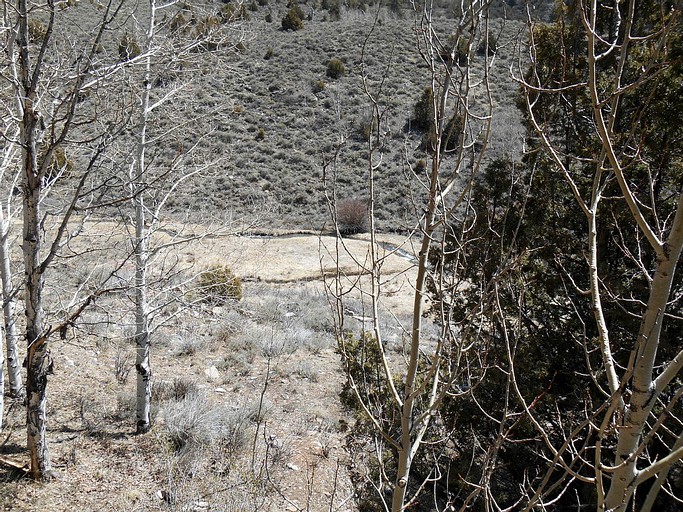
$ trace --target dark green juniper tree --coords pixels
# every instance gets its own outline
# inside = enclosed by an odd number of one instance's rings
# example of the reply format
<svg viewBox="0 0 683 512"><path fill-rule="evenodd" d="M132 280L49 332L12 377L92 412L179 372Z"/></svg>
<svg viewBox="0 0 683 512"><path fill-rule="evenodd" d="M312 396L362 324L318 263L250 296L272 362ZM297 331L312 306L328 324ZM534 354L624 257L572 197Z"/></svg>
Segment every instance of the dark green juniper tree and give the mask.
<svg viewBox="0 0 683 512"><path fill-rule="evenodd" d="M549 507L586 506L600 510L624 510L631 505L643 510L675 510L674 496L681 496L683 444L681 403L683 354L680 347L682 279L677 269L683 243L683 118L680 2L588 2L561 7L556 24L530 27L531 68L520 73L521 102L528 128L528 152L523 162L494 161L475 186L471 206L461 223L449 226L452 232L443 258L434 258L435 284L459 275L450 288L434 285L435 299L452 303L454 315L451 321L488 355L488 374L468 397L447 401L442 411L454 448L450 469L455 488L486 461L484 446L504 436L488 494L479 496L484 506ZM465 246L457 234L465 228L472 232ZM474 304L486 305L475 318L469 313Z"/></svg>

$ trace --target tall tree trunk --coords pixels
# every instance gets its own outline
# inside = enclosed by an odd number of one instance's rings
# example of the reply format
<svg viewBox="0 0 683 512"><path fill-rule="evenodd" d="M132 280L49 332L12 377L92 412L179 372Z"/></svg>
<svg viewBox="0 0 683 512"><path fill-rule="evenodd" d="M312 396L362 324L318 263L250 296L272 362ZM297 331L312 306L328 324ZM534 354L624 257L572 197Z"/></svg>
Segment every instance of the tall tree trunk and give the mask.
<svg viewBox="0 0 683 512"><path fill-rule="evenodd" d="M623 423L619 426L615 462L616 467L605 501L605 510L624 511L631 501L638 485L642 483L638 478L643 470L638 469L638 450L644 434L647 430L649 416L666 384L658 384L655 380L656 356L659 348L661 332L677 266L683 250L683 193L679 197L678 206L668 239L664 244L658 259L658 264L652 280L647 307L643 315L635 350L635 362L633 372L630 402L623 415ZM680 370L673 360L660 375L666 377L669 372L676 375Z"/></svg>
<svg viewBox="0 0 683 512"><path fill-rule="evenodd" d="M145 433L151 429L151 380L152 374L150 360L149 315L147 300L147 284L146 280L148 251L145 227L144 200L142 196L134 197L136 214L136 242L135 253L136 265L135 288L135 318L136 330L135 334L137 382L136 429L137 433Z"/></svg>
<svg viewBox="0 0 683 512"><path fill-rule="evenodd" d="M0 281L2 293L6 351L6 371L10 396L20 399L25 399L25 391L22 378L18 352L18 337L16 329L14 290L11 280L9 241L10 226L12 219L11 200L14 184L6 190L6 209L0 206ZM6 52L8 71L14 81L15 93L14 101L19 115L23 112L22 94L18 91L19 84L17 54L17 33L9 29L3 45ZM16 179L18 170L15 158L20 149L14 144L6 144L2 161L2 174L11 173ZM11 8L5 3L3 11L3 21L5 28L14 25L10 14ZM21 125L13 126L14 133L11 137L17 139L21 134Z"/></svg>
<svg viewBox="0 0 683 512"><path fill-rule="evenodd" d="M39 163L38 151L44 126L42 117L37 107L38 99L37 85L40 81L44 54L40 53L32 67L30 54L28 22L29 12L27 0L19 0L17 5L20 22L18 32L19 68L20 87L17 92L20 96L18 100L23 110L20 131L22 155L23 238L22 242L25 278L25 304L27 355L26 399L27 443L30 457L30 473L37 481L53 478L46 437L46 412L48 375L53 368L44 321L42 294L44 282L44 271L41 260L42 233L41 226L40 202L42 187L42 166L50 160L52 151L43 157L44 161ZM49 39L54 19L54 4L49 2L51 17L45 38Z"/></svg>
<svg viewBox="0 0 683 512"><path fill-rule="evenodd" d="M25 141L24 178L23 186L24 198L23 249L25 276L26 335L27 347L27 377L26 381L27 403L27 445L30 455L32 476L37 480L50 479L52 475L47 443L45 426L48 376L52 368L52 361L45 329L42 302L42 296L44 277L40 259L41 251L40 215L39 204L41 184L40 176L35 167L37 160L35 130L29 130L30 135ZM33 122L37 122L37 116L33 116ZM27 107L26 113L32 113ZM25 123L28 117L25 113Z"/></svg>
<svg viewBox="0 0 683 512"><path fill-rule="evenodd" d="M135 285L136 359L137 381L137 433L147 432L151 427L151 379L152 375L150 357L149 309L147 299L147 275L149 254L148 245L149 234L146 222L144 197L146 164L146 134L150 105L151 77L151 50L154 36L156 7L155 0L150 0L150 16L144 49L147 53L143 83L144 87L141 100L141 111L138 144L131 174L131 185L135 214L135 252L136 270Z"/></svg>
<svg viewBox="0 0 683 512"><path fill-rule="evenodd" d="M21 399L25 398L25 393L19 360L18 349L18 338L16 330L15 303L13 296L13 288L11 280L10 258L8 238L9 232L8 221L3 220L3 212L0 210L0 250L0 278L2 289L3 310L6 350L6 372L9 383L9 393L12 397Z"/></svg>
<svg viewBox="0 0 683 512"><path fill-rule="evenodd" d="M5 377L4 358L4 354L2 350L0 350L0 432L3 428L4 410ZM0 344L2 341L2 335L0 332Z"/></svg>

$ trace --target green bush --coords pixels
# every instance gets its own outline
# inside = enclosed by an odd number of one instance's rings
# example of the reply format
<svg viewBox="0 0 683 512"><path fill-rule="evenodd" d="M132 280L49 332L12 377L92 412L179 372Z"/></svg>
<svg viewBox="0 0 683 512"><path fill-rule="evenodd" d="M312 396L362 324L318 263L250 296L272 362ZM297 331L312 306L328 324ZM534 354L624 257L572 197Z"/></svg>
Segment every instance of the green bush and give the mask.
<svg viewBox="0 0 683 512"><path fill-rule="evenodd" d="M47 168L46 179L48 183L53 183L60 179L72 177L75 171L75 165L72 159L68 157L65 151L61 146L56 146L53 151ZM47 150L43 148L39 154L39 163L42 166L47 155Z"/></svg>
<svg viewBox="0 0 683 512"><path fill-rule="evenodd" d="M337 21L341 18L341 6L339 0L322 0L321 4L321 8L328 11L332 20Z"/></svg>
<svg viewBox="0 0 683 512"><path fill-rule="evenodd" d="M412 121L412 126L419 130L428 131L433 128L434 122L434 99L432 87L426 87L423 92L422 95L414 107L414 117Z"/></svg>
<svg viewBox="0 0 683 512"><path fill-rule="evenodd" d="M486 55L491 56L495 54L497 50L497 39L495 35L491 33L487 33L486 39L482 39L478 47L477 53L481 55L488 54Z"/></svg>
<svg viewBox="0 0 683 512"><path fill-rule="evenodd" d="M322 80L321 79L317 79L312 82L312 89L313 93L317 93L322 92L325 88L326 87L326 83Z"/></svg>
<svg viewBox="0 0 683 512"><path fill-rule="evenodd" d="M251 21L251 16L247 10L245 4L241 4L237 7L231 3L224 5L220 12L220 17L224 23L229 23L239 21Z"/></svg>
<svg viewBox="0 0 683 512"><path fill-rule="evenodd" d="M289 9L289 10L282 20L282 28L285 30L290 30L294 31L301 30L304 26L302 19L304 17L302 10L296 5Z"/></svg>
<svg viewBox="0 0 683 512"><path fill-rule="evenodd" d="M455 113L446 124L441 135L440 147L441 151L453 151L457 149L461 140L463 117ZM432 123L429 129L424 134L421 143L421 149L430 152L436 150L437 138L436 126Z"/></svg>
<svg viewBox="0 0 683 512"><path fill-rule="evenodd" d="M326 72L327 76L331 78L336 79L344 75L346 71L344 65L342 61L336 58L332 58L328 63Z"/></svg>
<svg viewBox="0 0 683 512"><path fill-rule="evenodd" d="M240 280L229 267L222 265L213 265L199 275L198 284L198 292L202 302L214 305L222 305L230 301L238 301L242 299L242 284Z"/></svg>
<svg viewBox="0 0 683 512"><path fill-rule="evenodd" d="M395 16L399 18L403 18L404 14L403 10L404 6L402 0L390 0L389 3L389 8L390 12L394 14Z"/></svg>
<svg viewBox="0 0 683 512"><path fill-rule="evenodd" d="M448 63L451 59L451 55L454 50L454 52L457 63L462 66L466 66L468 62L469 50L469 39L463 36L459 36L453 33L448 39L441 53L442 59Z"/></svg>
<svg viewBox="0 0 683 512"><path fill-rule="evenodd" d="M366 5L364 0L347 0L347 9L352 10L358 10L362 12L366 12L367 8L367 5Z"/></svg>
<svg viewBox="0 0 683 512"><path fill-rule="evenodd" d="M184 16L182 12L179 12L172 17L170 24L170 30L174 33L179 32L183 32L187 29L188 25L188 19Z"/></svg>
<svg viewBox="0 0 683 512"><path fill-rule="evenodd" d="M441 149L447 151L453 151L458 147L461 137L463 121L463 117L455 113L447 123L442 136Z"/></svg>
<svg viewBox="0 0 683 512"><path fill-rule="evenodd" d="M377 129L377 123L371 114L359 120L357 128L358 130L358 134L362 140L367 142L372 137L373 129Z"/></svg>
<svg viewBox="0 0 683 512"><path fill-rule="evenodd" d="M123 62L131 60L139 56L142 52L141 48L135 37L130 35L126 32L120 41L118 49L120 60Z"/></svg>
<svg viewBox="0 0 683 512"><path fill-rule="evenodd" d="M28 31L29 41L32 43L43 43L44 40L47 34L47 27L40 21L33 18L28 21Z"/></svg>

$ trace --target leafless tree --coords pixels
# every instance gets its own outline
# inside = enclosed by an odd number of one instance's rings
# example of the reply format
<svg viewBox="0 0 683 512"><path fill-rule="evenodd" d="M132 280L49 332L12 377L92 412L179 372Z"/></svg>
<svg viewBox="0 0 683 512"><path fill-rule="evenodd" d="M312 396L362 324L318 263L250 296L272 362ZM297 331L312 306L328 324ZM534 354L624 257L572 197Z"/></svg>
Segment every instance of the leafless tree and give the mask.
<svg viewBox="0 0 683 512"><path fill-rule="evenodd" d="M161 324L159 316L154 314L174 303L179 304L184 301L183 286L176 283L173 293L169 293L169 274L178 275L181 270L173 265L169 268L169 252L179 245L195 241L211 232L214 236L225 227L215 227L189 233L178 233L162 242L152 240L162 226L167 202L177 194L184 183L217 166L216 158L201 157L201 143L211 134L211 128L219 117L227 113L216 107L206 114L194 113L188 117L176 111L178 102L190 105L195 104L186 91L192 80L191 75L193 66L205 65L208 58L219 59L233 50L245 38L237 18L219 22L214 15L195 7L191 13L180 9L172 16L159 19L159 14L175 7L175 2L161 3L151 0L146 15L133 28L133 34L141 33L140 68L130 81L141 84L138 89L133 88L136 110L134 148L125 158L130 164L128 171L129 196L133 207L131 240L135 261L134 295L137 386L137 433L147 432L151 426L151 381L152 373L150 359L151 335ZM161 164L147 161L149 151L178 138L177 150L172 160ZM150 282L150 271L154 270L155 260L165 261L166 288L160 284L165 281L158 276ZM189 131L194 137L189 148L183 144L183 135ZM153 90L160 80L170 82L167 86ZM199 19L200 23L190 23L190 17Z"/></svg>
<svg viewBox="0 0 683 512"><path fill-rule="evenodd" d="M10 64L3 73L8 93L2 100L14 123L6 126L3 148L10 157L17 147L23 218L23 252L27 347L27 442L31 460L31 473L37 479L49 479L52 474L45 432L45 412L48 376L52 369L49 340L57 332L63 337L87 307L104 294L127 287L120 271L132 254L122 251L108 270L93 281L93 268L87 274L88 286L77 285L70 300L59 299L58 310L46 316L46 276L64 255L73 260L93 248L77 249L76 237L84 232L86 221L96 209L112 208L131 199L139 208L141 226L132 250L139 267L146 265L148 232L145 217L147 210L142 198L144 193L164 182L163 172L151 177L145 164L146 126L149 113L172 97L180 85L151 105L149 95L152 85L149 63L169 50L164 59L173 59L172 47L166 47L154 32L156 3L147 12L138 4L113 0L101 5L75 5L65 2L40 3L21 0L15 9L5 10L5 31ZM177 15L166 21L168 31L184 31L186 52L216 49L212 34L226 21L212 14L204 18L181 21ZM131 123L131 114L136 104L143 104L137 152L130 153L130 173L122 177L117 142L126 139L124 131ZM142 48L127 32L135 23L153 19ZM110 235L109 250L126 238L123 228L117 241L115 232ZM178 181L160 195L169 198ZM146 288L143 274L138 280L137 290ZM130 77L144 78L141 88ZM177 6L168 3L167 7L177 14ZM112 40L109 34L121 35L121 40ZM136 75L133 70L140 68L147 71ZM174 171L180 163L178 159L171 167ZM151 214L159 214L157 204Z"/></svg>
<svg viewBox="0 0 683 512"><path fill-rule="evenodd" d="M439 33L434 22L431 4L415 6L417 46L430 74L427 133L422 142L430 162L408 173L415 224L412 234L395 249L383 249L376 219L376 173L388 171L382 157L391 132L384 97L384 78L377 87L370 86L363 67L363 84L372 109L372 132L368 140L368 197L370 243L367 255L354 258L359 271L349 274L340 267L336 279L328 288L337 312L338 339L351 390L356 402L373 426L379 476L371 479L386 509L398 512L415 503L420 493L440 479L437 462L420 481L412 482L411 471L418 452L428 450L437 460L444 447L426 437L445 399L467 395L468 388L484 375L473 370L480 346L464 341L460 331L467 326L453 317L451 297L463 283L458 274L443 279L435 267L436 254L445 254L448 238L465 245L468 234L461 217L469 209L471 186L482 165L491 127L492 103L488 74L494 56L485 51L476 67L474 60L480 41L489 41L488 6L487 2L464 2L461 15L452 25L450 34ZM408 341L404 357L397 362L390 355L384 330L389 313L384 307L388 277L383 269L387 258L401 251L414 254L413 305L410 321L404 332ZM348 332L348 309L351 296L360 301L362 310L354 313L368 319L370 325L358 336ZM326 249L337 256L353 254L343 238L338 235L336 247ZM338 227L334 186L330 186L329 197L333 219ZM333 163L325 166L325 178L333 185L335 176ZM428 316L437 327L438 333L432 337L424 327ZM470 499L486 488L486 473ZM443 299L428 307L427 300L435 294ZM366 365L372 366L371 375L361 369ZM391 499L384 498L387 488L391 489ZM394 457L386 457L386 448ZM372 31L381 30L376 23ZM481 101L472 101L475 94Z"/></svg>
<svg viewBox="0 0 683 512"><path fill-rule="evenodd" d="M106 28L112 24L123 4L111 2L105 5L86 38L87 28L83 28L84 42L78 42L73 55L55 55L55 47L61 36L60 18L69 11L66 5L49 0L46 5L20 0L8 20L11 32L16 42L10 49L16 54L5 77L13 87L19 121L18 142L21 148L20 166L23 221L22 246L25 278L24 297L26 315L27 367L26 389L27 393L27 443L31 461L31 473L35 479L50 479L52 474L46 438L45 422L48 376L52 369L50 338L54 332L62 332L94 297L93 295L77 304L58 325L46 323L44 307L45 278L58 253L79 230L72 230L71 223L90 198L88 180L107 142L105 134L101 131L85 136L82 146L83 170L75 177L69 198L59 206L47 207L46 200L49 187L67 171L65 147L70 147L74 125L96 124L97 116L93 110L84 114L79 108L83 92L111 71L97 55ZM48 218L56 219L55 227L47 233Z"/></svg>
<svg viewBox="0 0 683 512"><path fill-rule="evenodd" d="M15 288L12 283L12 276L10 264L10 229L12 222L21 210L14 193L19 179L18 166L20 154L18 143L19 127L16 99L9 90L2 98L10 103L3 102L2 155L0 163L0 181L6 188L0 212L0 280L2 284L3 320L6 351L6 371L4 365L0 363L0 382L4 394L4 376L8 375L10 396L23 399L24 393L23 380L21 374L17 342L18 338L15 321ZM10 69L16 69L13 32L10 26L10 12L7 4L3 4L3 15L2 45L10 60ZM0 405L0 411L4 410Z"/></svg>

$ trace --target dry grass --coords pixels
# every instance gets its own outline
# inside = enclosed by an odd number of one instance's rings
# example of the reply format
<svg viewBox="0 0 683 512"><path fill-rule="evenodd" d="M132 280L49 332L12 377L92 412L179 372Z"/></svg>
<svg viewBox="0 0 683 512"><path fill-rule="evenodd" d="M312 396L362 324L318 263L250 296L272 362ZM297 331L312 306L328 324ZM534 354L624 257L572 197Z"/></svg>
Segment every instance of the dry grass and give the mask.
<svg viewBox="0 0 683 512"><path fill-rule="evenodd" d="M245 282L242 302L202 311L189 311L155 334L152 355L154 375L154 427L148 435L134 436L135 378L132 343L123 324L109 327L107 340L73 329L65 341L54 341L55 372L50 381L48 423L53 462L62 479L45 486L22 480L10 471L1 472L0 504L7 510L26 511L40 509L47 512L62 510L65 503L76 510L287 510L328 510L332 502L342 510L353 509L351 484L346 469L343 426L349 421L339 403L338 394L342 381L329 307L320 276L320 256L309 254L334 241L303 235L268 238L225 237L184 249L187 257L203 268L217 253L224 259L234 258L237 277L259 277ZM14 407L8 421L16 425L1 457L25 463L22 407ZM386 267L398 273L411 267L410 260L395 254L387 259ZM367 239L347 240L357 259L367 252ZM396 314L405 314L404 301L396 300ZM287 279L295 275L301 278L297 283ZM208 370L214 366L219 378ZM397 244L400 237L387 237ZM259 260L258 271L251 265Z"/></svg>

